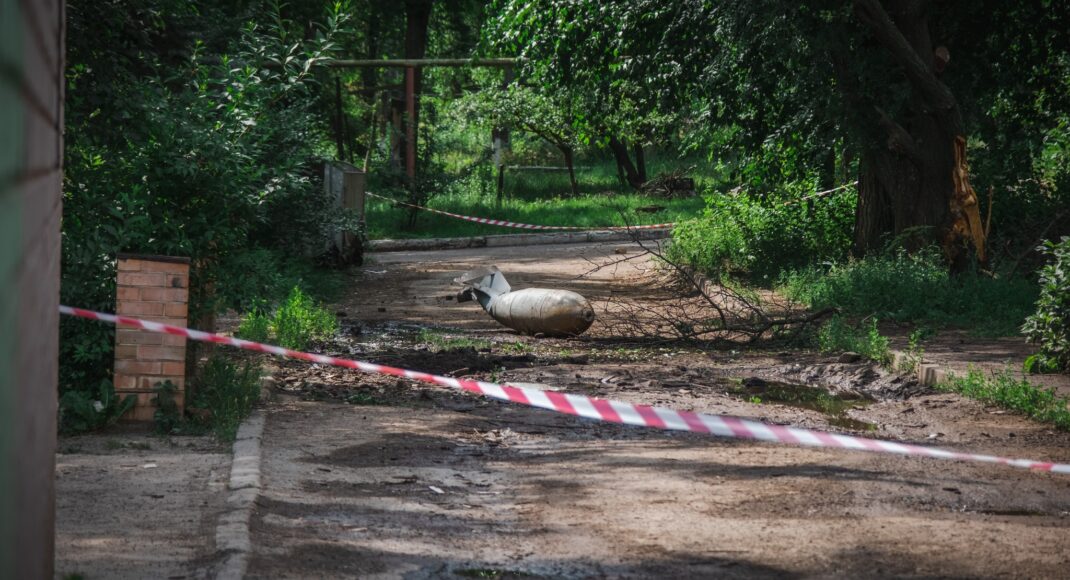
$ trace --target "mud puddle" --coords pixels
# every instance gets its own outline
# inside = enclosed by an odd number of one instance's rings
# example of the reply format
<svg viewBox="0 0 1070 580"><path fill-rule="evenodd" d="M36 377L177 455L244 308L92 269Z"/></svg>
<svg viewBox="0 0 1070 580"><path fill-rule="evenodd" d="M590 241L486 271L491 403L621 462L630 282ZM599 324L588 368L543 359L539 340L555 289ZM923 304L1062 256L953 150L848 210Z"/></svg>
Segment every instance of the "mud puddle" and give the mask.
<svg viewBox="0 0 1070 580"><path fill-rule="evenodd" d="M853 431L873 432L877 430L876 424L851 418L847 414L850 409L860 410L876 401L863 396L845 393L833 393L826 389L818 387L766 380L754 377L739 379L727 388L729 393L754 404L775 404L818 412L824 415L830 426Z"/></svg>

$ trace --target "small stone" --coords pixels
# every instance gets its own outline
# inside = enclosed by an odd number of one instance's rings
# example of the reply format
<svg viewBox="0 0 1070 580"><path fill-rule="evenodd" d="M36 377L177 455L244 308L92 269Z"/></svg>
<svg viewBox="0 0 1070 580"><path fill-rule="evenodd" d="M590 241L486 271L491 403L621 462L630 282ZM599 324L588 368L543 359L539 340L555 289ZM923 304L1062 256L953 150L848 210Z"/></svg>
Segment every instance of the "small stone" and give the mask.
<svg viewBox="0 0 1070 580"><path fill-rule="evenodd" d="M857 363L863 360L863 358L860 354L853 352L848 351L841 354L838 358L838 362L845 364L852 364Z"/></svg>

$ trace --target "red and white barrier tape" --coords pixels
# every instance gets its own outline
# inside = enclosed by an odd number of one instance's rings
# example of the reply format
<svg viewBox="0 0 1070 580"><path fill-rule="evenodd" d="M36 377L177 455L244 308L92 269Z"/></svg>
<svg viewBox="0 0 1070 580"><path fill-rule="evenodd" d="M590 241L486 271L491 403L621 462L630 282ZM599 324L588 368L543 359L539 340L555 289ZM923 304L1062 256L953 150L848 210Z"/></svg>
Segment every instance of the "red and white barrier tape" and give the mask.
<svg viewBox="0 0 1070 580"><path fill-rule="evenodd" d="M59 306L60 313L155 332L187 337L194 340L228 345L244 349L317 363L355 369L363 372L390 375L472 392L489 397L591 419L637 426L710 434L717 436L816 447L851 449L912 456L1001 464L1042 471L1070 474L1070 465L952 451L890 441L879 440L764 423L728 416L712 415L548 391L510 386L459 378L444 377L405 369L303 352L166 324L64 306Z"/></svg>
<svg viewBox="0 0 1070 580"><path fill-rule="evenodd" d="M554 226L527 224L487 218L462 215L430 208L393 199L373 193L367 191L367 195L399 205L415 208L467 221L489 225L522 229L539 230L567 230L574 231L581 230L585 231L592 230L624 230L669 228L674 227L676 223L669 223L642 225L626 226L588 227L576 226Z"/></svg>

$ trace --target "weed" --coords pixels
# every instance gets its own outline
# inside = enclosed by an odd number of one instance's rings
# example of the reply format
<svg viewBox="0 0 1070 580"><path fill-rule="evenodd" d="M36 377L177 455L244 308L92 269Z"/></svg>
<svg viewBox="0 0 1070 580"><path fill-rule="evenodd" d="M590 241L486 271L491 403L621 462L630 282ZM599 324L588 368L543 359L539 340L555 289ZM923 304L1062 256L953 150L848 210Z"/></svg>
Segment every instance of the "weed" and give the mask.
<svg viewBox="0 0 1070 580"><path fill-rule="evenodd" d="M531 353L534 349L534 347L527 343L519 341L506 343L501 346L501 350L507 353L522 354Z"/></svg>
<svg viewBox="0 0 1070 580"><path fill-rule="evenodd" d="M908 339L908 345L905 359L900 362L899 366L896 370L902 373L907 374L913 373L923 361L924 355L924 349L922 342L929 332L928 329L920 327L911 332Z"/></svg>
<svg viewBox="0 0 1070 580"><path fill-rule="evenodd" d="M96 395L79 390L68 390L59 399L59 421L61 433L70 434L99 429L114 424L136 404L136 397L130 394L120 399L115 392L112 383L108 380L101 380Z"/></svg>
<svg viewBox="0 0 1070 580"><path fill-rule="evenodd" d="M417 338L418 342L430 345L438 350L443 350L463 348L472 348L478 350L491 348L491 342L487 340L453 336L441 331L425 328L420 330Z"/></svg>
<svg viewBox="0 0 1070 580"><path fill-rule="evenodd" d="M378 405L383 403L371 393L360 391L350 395L345 399L347 403L355 405Z"/></svg>
<svg viewBox="0 0 1070 580"><path fill-rule="evenodd" d="M243 339L258 342L267 342L270 336L271 319L259 309L254 309L243 316L235 336Z"/></svg>
<svg viewBox="0 0 1070 580"><path fill-rule="evenodd" d="M239 424L251 411L260 394L260 384L261 368L247 361L240 366L222 356L216 355L208 360L194 381L195 406L210 410L209 416L198 420L211 427L218 439L225 442L234 441Z"/></svg>
<svg viewBox="0 0 1070 580"><path fill-rule="evenodd" d="M303 293L300 288L295 286L286 301L277 309L273 321L274 331L280 344L285 347L298 350L304 350L312 340L330 338L337 330L337 321L333 314L317 304Z"/></svg>
<svg viewBox="0 0 1070 580"><path fill-rule="evenodd" d="M952 376L945 382L937 386L942 390L956 392L968 397L1016 411L1038 421L1052 424L1061 430L1070 430L1070 399L1056 395L1053 389L1041 389L1022 378L1017 378L1009 371L1004 371L987 376L979 370L971 368L964 377Z"/></svg>
<svg viewBox="0 0 1070 580"><path fill-rule="evenodd" d="M762 403L762 399L757 396L753 396L748 399L748 402L753 403L751 404L759 405Z"/></svg>
<svg viewBox="0 0 1070 580"><path fill-rule="evenodd" d="M981 335L1015 335L1037 297L1037 287L1027 280L1019 278L995 278L979 273L969 272L951 276L937 248L910 254L902 250L822 267L813 266L783 274L778 287L787 296L817 309L833 307L850 316L873 316L901 322L923 323L935 326L966 326Z"/></svg>
<svg viewBox="0 0 1070 580"><path fill-rule="evenodd" d="M833 317L819 329L817 339L819 348L824 352L855 352L881 364L887 364L890 359L888 339L879 333L876 319L870 319L868 324L852 325L839 315Z"/></svg>
<svg viewBox="0 0 1070 580"><path fill-rule="evenodd" d="M156 432L160 434L172 434L182 421L175 398L178 390L176 385L168 380L156 383L153 388L155 395L154 402L157 407L153 417Z"/></svg>

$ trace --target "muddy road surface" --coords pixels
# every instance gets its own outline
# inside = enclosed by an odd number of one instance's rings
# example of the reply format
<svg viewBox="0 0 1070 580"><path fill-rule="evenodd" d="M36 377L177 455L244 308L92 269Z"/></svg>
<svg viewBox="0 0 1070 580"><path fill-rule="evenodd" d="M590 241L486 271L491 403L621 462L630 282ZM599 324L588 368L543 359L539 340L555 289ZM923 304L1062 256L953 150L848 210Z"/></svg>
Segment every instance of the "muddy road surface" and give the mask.
<svg viewBox="0 0 1070 580"><path fill-rule="evenodd" d="M263 489L253 520L251 577L472 578L943 577L1065 577L1070 567L1070 478L1003 467L739 441L598 423L390 378L294 362L272 361L274 384L264 436ZM380 254L358 274L342 304L343 336L319 349L334 354L443 374L515 383L535 383L576 393L1015 457L1070 462L1070 435L955 395L925 390L864 362L847 363L801 349L713 349L653 341L620 341L608 335L603 305L618 296L657 299L646 285L646 258L620 261L636 250L628 245L577 245ZM473 304L457 304L450 281L465 269L497 264L516 288L539 286L572 289L592 299L601 319L583 339L533 339L504 330ZM599 263L618 262L581 278Z"/></svg>

